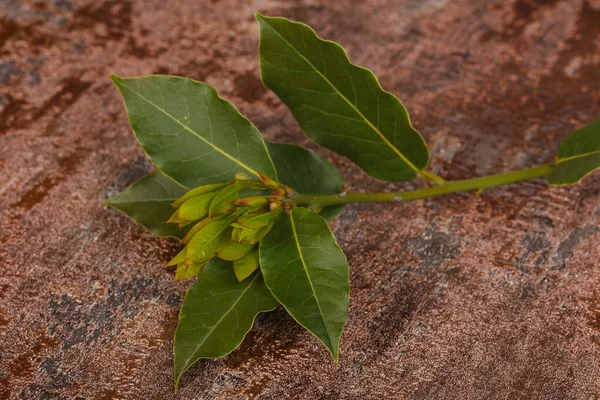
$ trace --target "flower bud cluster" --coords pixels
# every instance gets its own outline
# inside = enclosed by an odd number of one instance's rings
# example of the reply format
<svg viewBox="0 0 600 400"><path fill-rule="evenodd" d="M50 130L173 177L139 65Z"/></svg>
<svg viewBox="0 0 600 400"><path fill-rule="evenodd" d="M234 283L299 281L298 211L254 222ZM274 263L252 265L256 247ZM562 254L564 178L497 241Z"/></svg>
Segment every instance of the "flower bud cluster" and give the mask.
<svg viewBox="0 0 600 400"><path fill-rule="evenodd" d="M234 273L240 281L251 275L259 266L257 243L271 231L275 220L281 213L290 209L293 205L288 199L295 192L260 173L260 180L253 180L243 173L238 173L231 182L222 184L209 184L191 190L171 204L176 210L167 222L176 223L181 227L194 224L182 241L187 246L166 265L176 267L176 279L185 279L197 275L212 258L216 257L233 262Z"/></svg>

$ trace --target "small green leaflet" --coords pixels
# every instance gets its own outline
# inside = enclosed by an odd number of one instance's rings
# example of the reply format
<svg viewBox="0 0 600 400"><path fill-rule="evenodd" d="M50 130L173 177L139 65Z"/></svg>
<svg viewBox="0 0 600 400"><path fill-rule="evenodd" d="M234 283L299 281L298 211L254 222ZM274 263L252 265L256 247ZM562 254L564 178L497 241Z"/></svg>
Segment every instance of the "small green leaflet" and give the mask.
<svg viewBox="0 0 600 400"><path fill-rule="evenodd" d="M173 208L169 205L187 191L182 187L166 176L159 171L147 175L134 183L123 191L110 199L108 199L106 203L113 208L124 213L137 223L143 226L155 235L162 237L175 237L180 239L184 237L190 227L185 227L181 229L175 224L167 224L166 222L173 213Z"/></svg>
<svg viewBox="0 0 600 400"><path fill-rule="evenodd" d="M209 259L215 256L225 232L229 226L229 220L219 220L209 223L201 229L192 237L187 246L187 259L193 262L201 262Z"/></svg>
<svg viewBox="0 0 600 400"><path fill-rule="evenodd" d="M181 77L158 75L134 78L122 78L112 74L111 78L123 96L132 128L140 144L160 170L184 186L191 188L212 183L222 183L232 179L237 172L245 172L255 177L260 173L276 178L276 173L260 133L249 120L242 116L232 104L217 95L215 89L204 83Z"/></svg>
<svg viewBox="0 0 600 400"><path fill-rule="evenodd" d="M600 119L599 119L577 130L562 143L559 149L555 167L549 177L548 180L551 185L567 185L577 183L586 176L600 167Z"/></svg>
<svg viewBox="0 0 600 400"><path fill-rule="evenodd" d="M309 26L282 18L271 18L256 14L260 27L260 62L261 74L265 85L276 93L282 102L288 106L306 134L318 144L347 156L372 176L383 180L396 181L410 180L418 176L428 163L430 154L422 137L411 125L407 111L400 101L392 94L384 91L371 71L351 63L343 48L336 43L320 39Z"/></svg>
<svg viewBox="0 0 600 400"><path fill-rule="evenodd" d="M240 259L233 261L233 267L234 273L236 277L240 282L249 277L253 272L259 268L259 255L258 248L248 253Z"/></svg>
<svg viewBox="0 0 600 400"><path fill-rule="evenodd" d="M265 212L266 213L259 214L249 213L244 215L237 219L237 223L244 227L254 229L258 229L268 225L270 221L273 217L271 213Z"/></svg>
<svg viewBox="0 0 600 400"><path fill-rule="evenodd" d="M257 314L275 309L278 303L264 284L262 276L258 272L241 282L235 277L231 263L214 258L203 270L195 284L189 288L183 303L175 336L174 346L175 360L175 386L177 386L182 375L191 365L201 358L213 358L225 356L239 346L252 325Z"/></svg>
<svg viewBox="0 0 600 400"><path fill-rule="evenodd" d="M260 266L267 286L275 297L299 323L321 340L329 350L337 362L339 351L339 342L347 316L349 296L349 268L345 257L323 217L305 208L294 208L290 214L284 213L279 216L270 232L260 243Z"/></svg>
<svg viewBox="0 0 600 400"><path fill-rule="evenodd" d="M216 256L224 260L233 261L240 259L253 249L255 245L247 243L242 243L232 240L231 235L232 228L225 232L225 233L220 243L219 248Z"/></svg>
<svg viewBox="0 0 600 400"><path fill-rule="evenodd" d="M310 150L297 145L270 142L266 142L267 147L277 171L279 182L290 187L300 194L337 194L341 192L344 182L338 171L328 162ZM329 221L339 214L344 206L342 205L325 207L319 214Z"/></svg>
<svg viewBox="0 0 600 400"><path fill-rule="evenodd" d="M185 263L178 266L175 273L175 280L181 280L188 279L194 277L202 271L202 268L209 262L205 261L200 263L186 264Z"/></svg>
<svg viewBox="0 0 600 400"><path fill-rule="evenodd" d="M211 202L217 193L213 192L209 192L191 198L185 201L180 207L178 211L178 217L183 220L187 221L191 221L198 220L206 216Z"/></svg>
<svg viewBox="0 0 600 400"><path fill-rule="evenodd" d="M192 189L186 193L170 205L174 208L178 208L185 202L190 199L197 196L211 192L215 192L224 187L228 183L221 183L217 184L211 184L198 187Z"/></svg>
<svg viewBox="0 0 600 400"><path fill-rule="evenodd" d="M250 185L250 183L246 181L238 181L221 189L215 196L211 203L209 207L209 216L212 217L223 214L231 210L234 205L234 202L239 199L239 192Z"/></svg>

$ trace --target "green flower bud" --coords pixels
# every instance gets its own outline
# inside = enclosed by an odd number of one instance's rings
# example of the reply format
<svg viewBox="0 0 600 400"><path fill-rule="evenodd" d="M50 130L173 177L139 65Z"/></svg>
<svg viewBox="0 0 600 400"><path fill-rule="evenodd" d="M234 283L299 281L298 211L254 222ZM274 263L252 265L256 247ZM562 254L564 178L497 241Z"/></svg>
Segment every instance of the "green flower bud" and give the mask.
<svg viewBox="0 0 600 400"><path fill-rule="evenodd" d="M268 224L261 228L256 229L248 228L234 228L234 232L239 229L239 233L237 235L237 241L246 243L255 244L259 242L271 229L273 225L273 219L270 219ZM236 236L232 238L236 241Z"/></svg>
<svg viewBox="0 0 600 400"><path fill-rule="evenodd" d="M282 199L286 194L286 192L285 188L281 187L280 188L274 189L271 193L276 196L281 196Z"/></svg>
<svg viewBox="0 0 600 400"><path fill-rule="evenodd" d="M233 241L238 242L240 242L240 235L242 231L245 228L241 227L234 227L232 231L231 237Z"/></svg>
<svg viewBox="0 0 600 400"><path fill-rule="evenodd" d="M264 227L259 229L257 233L255 235L254 241L250 243L257 243L261 240L269 233L273 226L274 222L273 218L266 227Z"/></svg>
<svg viewBox="0 0 600 400"><path fill-rule="evenodd" d="M203 262L193 263L184 263L179 265L176 271L175 276L175 280L181 280L191 278L199 274L203 268L208 262L208 260Z"/></svg>
<svg viewBox="0 0 600 400"><path fill-rule="evenodd" d="M167 223L179 223L179 209L177 209L167 221Z"/></svg>
<svg viewBox="0 0 600 400"><path fill-rule="evenodd" d="M182 263L185 262L186 258L186 254L187 250L185 247L183 250L178 253L175 257L166 264L167 267L177 265Z"/></svg>
<svg viewBox="0 0 600 400"><path fill-rule="evenodd" d="M179 208L185 201L193 197L206 193L211 192L215 192L223 187L227 184L209 184L192 189L182 196L177 200L170 205L175 208Z"/></svg>
<svg viewBox="0 0 600 400"><path fill-rule="evenodd" d="M236 201L234 204L240 206L254 206L252 207L266 206L268 203L268 198L265 196L249 196Z"/></svg>
<svg viewBox="0 0 600 400"><path fill-rule="evenodd" d="M210 223L217 221L222 220L224 216L217 216L219 217L210 218L206 218L195 224L181 241L184 243L188 243L194 235L207 225Z"/></svg>
<svg viewBox="0 0 600 400"><path fill-rule="evenodd" d="M234 179L236 181L246 181L251 179L248 175L242 172L238 172L240 173L236 173Z"/></svg>
<svg viewBox="0 0 600 400"><path fill-rule="evenodd" d="M224 260L231 261L238 260L244 256L254 248L254 245L247 243L242 243L233 240L231 236L233 229L230 228L224 236L220 244L219 248L216 256Z"/></svg>
<svg viewBox="0 0 600 400"><path fill-rule="evenodd" d="M198 274L202 269L208 262L208 260L200 262L193 262L187 259L187 245L183 250L176 255L166 266L177 266L175 276L175 280L180 280L190 278Z"/></svg>
<svg viewBox="0 0 600 400"><path fill-rule="evenodd" d="M269 201L269 208L272 212L273 211L281 207L283 203L282 202L281 200L274 198L270 198Z"/></svg>
<svg viewBox="0 0 600 400"><path fill-rule="evenodd" d="M194 221L190 221L186 220L180 218L179 213L180 209L177 209L167 221L167 223L175 223L179 225L179 228L181 228L193 222Z"/></svg>
<svg viewBox="0 0 600 400"><path fill-rule="evenodd" d="M259 176L261 180L267 188L272 189L276 189L281 186L280 185L280 184L274 180L261 173L259 173Z"/></svg>
<svg viewBox="0 0 600 400"><path fill-rule="evenodd" d="M290 187L286 186L284 186L286 193L287 196L290 197L294 196L296 194L295 190Z"/></svg>
<svg viewBox="0 0 600 400"><path fill-rule="evenodd" d="M234 208L234 204L239 198L239 193L241 190L250 186L249 181L239 181L228 185L220 190L213 199L209 207L209 216L211 217L226 213Z"/></svg>
<svg viewBox="0 0 600 400"><path fill-rule="evenodd" d="M192 237L187 246L186 262L200 263L209 260L214 257L219 247L221 241L229 225L230 221L225 219L208 223L203 227Z"/></svg>
<svg viewBox="0 0 600 400"><path fill-rule="evenodd" d="M273 218L271 213L267 212L259 214L252 213L248 213L243 215L237 219L238 224L242 226L242 227L256 229L261 228L268 225L269 221Z"/></svg>
<svg viewBox="0 0 600 400"><path fill-rule="evenodd" d="M216 196L216 192L210 192L197 196L193 197L187 200L182 204L178 210L178 217L179 221L194 221L203 218L208 214L208 210L212 200Z"/></svg>
<svg viewBox="0 0 600 400"><path fill-rule="evenodd" d="M259 253L257 249L248 253L243 257L233 262L234 273L239 282L240 282L247 278L255 271L259 268Z"/></svg>

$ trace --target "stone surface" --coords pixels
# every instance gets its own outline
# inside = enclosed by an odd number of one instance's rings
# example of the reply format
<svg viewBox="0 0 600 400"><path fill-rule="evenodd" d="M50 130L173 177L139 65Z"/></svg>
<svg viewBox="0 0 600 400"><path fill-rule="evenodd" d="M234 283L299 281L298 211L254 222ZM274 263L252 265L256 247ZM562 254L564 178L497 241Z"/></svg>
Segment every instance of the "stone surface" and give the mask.
<svg viewBox="0 0 600 400"><path fill-rule="evenodd" d="M233 102L272 140L308 144L286 108L260 84L257 60L257 28L251 12L286 16L309 23L323 36L344 44L354 62L372 68L385 88L399 95L432 148L434 170L452 180L550 162L561 140L575 128L600 116L600 1L515 0L501 1L458 0L240 1L138 1L0 0L0 399L172 399L172 339L181 300L188 282L178 282L161 266L179 249L176 242L157 239L100 203L150 169L130 131L120 99L108 78L110 71L127 76L164 72L207 81ZM590 399L600 397L600 174L573 188L549 188L540 180L475 194L457 195L413 203L348 207L332 225L351 265L352 299L339 365L332 363L326 350L281 310L261 316L241 348L222 360L200 362L185 375L177 399ZM341 170L352 190L390 190L412 186L373 181L341 156L318 150Z"/></svg>

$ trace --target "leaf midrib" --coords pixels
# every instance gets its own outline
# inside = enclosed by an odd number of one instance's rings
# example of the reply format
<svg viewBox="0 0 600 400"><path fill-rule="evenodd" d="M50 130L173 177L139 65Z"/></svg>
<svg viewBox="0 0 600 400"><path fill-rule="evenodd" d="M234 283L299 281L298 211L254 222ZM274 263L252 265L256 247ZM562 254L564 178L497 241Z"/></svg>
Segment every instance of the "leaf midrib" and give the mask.
<svg viewBox="0 0 600 400"><path fill-rule="evenodd" d="M594 151L577 155L561 158L557 159L556 165L557 163L557 165L562 163L581 158L589 156L594 155L600 154L600 150L597 151Z"/></svg>
<svg viewBox="0 0 600 400"><path fill-rule="evenodd" d="M344 96L330 80L322 73L304 56L284 37L272 26L265 20L269 27L301 58L342 98L365 122L369 127L379 135L386 145L387 145L414 171L419 175L421 170L416 167L412 162L389 141L377 127L373 125L369 119L348 99Z"/></svg>
<svg viewBox="0 0 600 400"><path fill-rule="evenodd" d="M292 230L299 256L310 285L313 296L315 298L323 324L328 334L329 343L333 348L333 341L327 324L320 305L319 300L316 294L313 283L308 270L301 248L299 241L293 216L293 211L290 215L290 219Z"/></svg>
<svg viewBox="0 0 600 400"><path fill-rule="evenodd" d="M165 110L160 107L137 91L124 83L124 79L119 83L137 95L142 99L148 103L178 124L183 128L191 133L210 146L219 153L244 168L251 173L258 177L259 177L258 172L248 166L244 163L228 154L228 153L222 150L211 142L207 140L198 133L191 129L185 124L181 123L180 121Z"/></svg>

